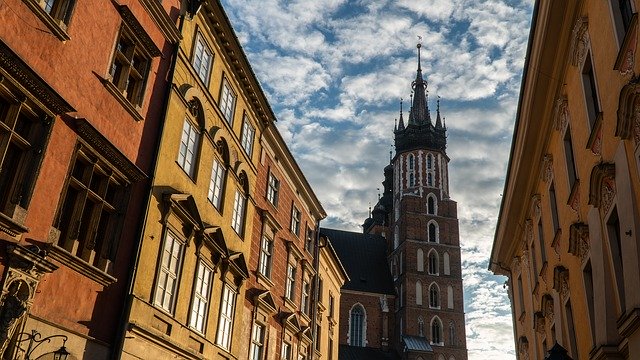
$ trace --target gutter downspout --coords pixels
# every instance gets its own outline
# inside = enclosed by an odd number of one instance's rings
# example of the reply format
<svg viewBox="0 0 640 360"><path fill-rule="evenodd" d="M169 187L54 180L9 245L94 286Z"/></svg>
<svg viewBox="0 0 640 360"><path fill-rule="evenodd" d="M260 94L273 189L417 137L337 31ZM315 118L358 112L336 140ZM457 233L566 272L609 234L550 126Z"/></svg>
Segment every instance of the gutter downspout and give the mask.
<svg viewBox="0 0 640 360"><path fill-rule="evenodd" d="M177 40L168 74L168 83L164 98L163 109L163 116L160 122L154 152L152 168L153 170L147 186L147 197L143 214L144 218L137 231L138 235L135 239L136 243L136 248L134 258L132 259L133 267L130 272L127 281L127 292L125 300L125 305L121 314L120 324L117 331L111 358L115 360L120 360L122 357L125 335L128 325L134 295L133 291L139 263L142 244L142 239L147 222L155 177L158 170L158 158L162 136L164 132L164 128L168 114L168 110L176 64L179 56L180 45L181 41ZM181 35L182 32L185 15L181 14L179 17L178 30Z"/></svg>

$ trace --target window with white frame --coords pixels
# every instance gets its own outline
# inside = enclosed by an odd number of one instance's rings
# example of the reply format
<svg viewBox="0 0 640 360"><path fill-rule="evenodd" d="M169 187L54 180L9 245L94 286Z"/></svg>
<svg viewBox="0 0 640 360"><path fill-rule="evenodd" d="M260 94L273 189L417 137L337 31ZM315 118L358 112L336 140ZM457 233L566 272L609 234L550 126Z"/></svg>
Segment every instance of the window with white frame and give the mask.
<svg viewBox="0 0 640 360"><path fill-rule="evenodd" d="M238 235L242 237L243 235L246 205L246 197L239 191L241 190L236 190L234 201L234 205L232 217L232 227Z"/></svg>
<svg viewBox="0 0 640 360"><path fill-rule="evenodd" d="M448 285L447 290L447 305L448 309L453 309L454 307L454 299L453 301L454 296L453 291L453 287L450 285Z"/></svg>
<svg viewBox="0 0 640 360"><path fill-rule="evenodd" d="M428 241L431 242L439 242L438 236L439 234L437 223L435 221L431 221L428 225Z"/></svg>
<svg viewBox="0 0 640 360"><path fill-rule="evenodd" d="M208 192L208 197L209 201L213 204L216 209L221 209L222 199L222 194L224 186L225 173L225 169L221 162L214 158L213 162L210 182Z"/></svg>
<svg viewBox="0 0 640 360"><path fill-rule="evenodd" d="M432 283L430 286L429 291L429 304L430 308L440 309L440 293L438 285L436 283Z"/></svg>
<svg viewBox="0 0 640 360"><path fill-rule="evenodd" d="M417 271L422 272L424 271L424 259L423 250L421 249L417 249L416 262L417 260Z"/></svg>
<svg viewBox="0 0 640 360"><path fill-rule="evenodd" d="M295 295L296 270L296 266L294 264L288 263L287 266L287 275L285 291L285 297L290 300L293 300Z"/></svg>
<svg viewBox="0 0 640 360"><path fill-rule="evenodd" d="M231 339L233 328L233 323L235 312L235 308L236 292L229 284L225 284L223 288L223 293L222 293L218 327L216 339L216 344L229 351L231 343Z"/></svg>
<svg viewBox="0 0 640 360"><path fill-rule="evenodd" d="M277 207L278 202L279 188L280 182L275 176L272 172L269 175L267 187L267 199L272 205Z"/></svg>
<svg viewBox="0 0 640 360"><path fill-rule="evenodd" d="M200 260L197 267L196 275L196 279L193 299L190 318L190 327L202 333L204 333L210 299L210 294L212 273L212 269L201 260Z"/></svg>
<svg viewBox="0 0 640 360"><path fill-rule="evenodd" d="M437 252L435 250L431 250L429 253L428 258L428 273L431 275L438 275L439 271L439 260Z"/></svg>
<svg viewBox="0 0 640 360"><path fill-rule="evenodd" d="M182 133L178 157L178 163L181 167L190 177L194 177L196 163L197 149L199 145L199 133L194 124L189 119L185 118Z"/></svg>
<svg viewBox="0 0 640 360"><path fill-rule="evenodd" d="M419 280L417 280L415 286L415 295L416 305L422 305L422 282Z"/></svg>
<svg viewBox="0 0 640 360"><path fill-rule="evenodd" d="M283 342L281 350L281 360L291 360L292 350L292 349L290 344L286 342Z"/></svg>
<svg viewBox="0 0 640 360"><path fill-rule="evenodd" d="M432 344L439 345L443 344L442 337L442 324L439 318L435 316L432 320L431 327L431 340Z"/></svg>
<svg viewBox="0 0 640 360"><path fill-rule="evenodd" d="M110 81L125 98L132 104L139 107L142 105L144 92L150 67L151 59L143 49L143 45L138 41L133 33L127 26L123 25L120 30L120 34L116 45L110 70L109 71Z"/></svg>
<svg viewBox="0 0 640 360"><path fill-rule="evenodd" d="M183 244L172 231L167 230L165 234L165 238L158 278L155 291L154 303L158 306L170 313L174 311L179 273L182 261Z"/></svg>
<svg viewBox="0 0 640 360"><path fill-rule="evenodd" d="M241 142L242 147L249 158L251 158L255 133L255 129L251 123L246 115L244 117L242 133Z"/></svg>
<svg viewBox="0 0 640 360"><path fill-rule="evenodd" d="M365 324L366 314L364 309L361 304L357 304L352 307L350 312L349 331L349 345L359 347L365 347Z"/></svg>
<svg viewBox="0 0 640 360"><path fill-rule="evenodd" d="M431 193L431 194L428 195L427 200L427 213L431 215L437 215L437 200L435 195Z"/></svg>
<svg viewBox="0 0 640 360"><path fill-rule="evenodd" d="M292 206L291 221L291 230L296 236L299 235L301 218L301 214L300 210L295 207L295 205Z"/></svg>
<svg viewBox="0 0 640 360"><path fill-rule="evenodd" d="M198 32L196 36L195 46L193 54L192 64L196 72L205 85L207 87L209 82L210 76L211 68L213 57L213 52L207 44L201 32Z"/></svg>
<svg viewBox="0 0 640 360"><path fill-rule="evenodd" d="M265 328L262 324L254 323L252 331L251 343L250 354L250 360L262 360L264 351L264 338Z"/></svg>
<svg viewBox="0 0 640 360"><path fill-rule="evenodd" d="M308 280L304 279L302 284L301 305L301 309L304 314L310 315L310 284Z"/></svg>
<svg viewBox="0 0 640 360"><path fill-rule="evenodd" d="M268 278L271 278L272 259L273 241L269 238L267 236L263 236L261 242L259 270L260 274Z"/></svg>
<svg viewBox="0 0 640 360"><path fill-rule="evenodd" d="M237 96L226 79L223 80L220 101L219 106L228 124L231 125L233 124L233 120L235 108L236 100Z"/></svg>

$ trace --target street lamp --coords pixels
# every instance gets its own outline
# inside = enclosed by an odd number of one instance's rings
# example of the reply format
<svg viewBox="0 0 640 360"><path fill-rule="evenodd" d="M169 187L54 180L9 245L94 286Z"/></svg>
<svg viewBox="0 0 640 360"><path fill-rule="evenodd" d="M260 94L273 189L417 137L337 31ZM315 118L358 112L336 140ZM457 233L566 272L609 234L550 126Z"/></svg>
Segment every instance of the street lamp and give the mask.
<svg viewBox="0 0 640 360"><path fill-rule="evenodd" d="M65 346L66 342L69 338L65 335L53 335L43 338L41 334L35 330L31 330L31 333L22 333L18 335L17 345L26 341L28 341L27 349L25 352L24 360L31 360L31 356L34 351L42 344L51 342L51 339L57 338L61 338L63 342L62 346L57 350L53 352L53 356L54 360L66 360L70 354L67 350Z"/></svg>

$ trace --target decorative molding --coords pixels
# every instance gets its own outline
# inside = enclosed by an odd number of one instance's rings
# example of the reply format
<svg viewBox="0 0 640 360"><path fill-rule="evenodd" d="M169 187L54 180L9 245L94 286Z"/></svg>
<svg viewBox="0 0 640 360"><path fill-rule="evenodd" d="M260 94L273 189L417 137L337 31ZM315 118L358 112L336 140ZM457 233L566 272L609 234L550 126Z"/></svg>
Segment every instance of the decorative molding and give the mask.
<svg viewBox="0 0 640 360"><path fill-rule="evenodd" d="M130 182L139 182L147 177L143 171L141 170L133 163L109 141L106 137L93 127L91 123L86 118L75 118L75 124L76 130L80 137L88 143L92 149L94 149L109 163L124 174Z"/></svg>
<svg viewBox="0 0 640 360"><path fill-rule="evenodd" d="M140 121L144 120L144 116L141 113L142 110L140 106L135 105L128 100L120 89L113 83L111 78L105 78L94 72L107 91L112 95L133 118L136 121Z"/></svg>
<svg viewBox="0 0 640 360"><path fill-rule="evenodd" d="M542 311L539 311L534 313L534 327L536 332L540 334L544 334L546 330L545 329L545 319L544 315Z"/></svg>
<svg viewBox="0 0 640 360"><path fill-rule="evenodd" d="M31 10L49 29L53 35L63 42L65 42L71 38L67 32L67 25L62 20L56 19L49 15L36 0L22 0Z"/></svg>
<svg viewBox="0 0 640 360"><path fill-rule="evenodd" d="M568 105L568 99L566 94L559 97L556 101L555 122L554 120L556 130L562 132L566 129L568 124L570 121L570 115Z"/></svg>
<svg viewBox="0 0 640 360"><path fill-rule="evenodd" d="M632 135L636 146L640 141L640 78L634 78L620 90L618 109L617 112L617 121L615 135L625 140L631 139Z"/></svg>
<svg viewBox="0 0 640 360"><path fill-rule="evenodd" d="M614 69L619 71L622 76L625 76L629 74L633 74L633 70L635 63L635 55L637 44L637 37L638 29L637 25L638 21L638 14L634 13L628 26L628 29L622 42L615 62Z"/></svg>
<svg viewBox="0 0 640 360"><path fill-rule="evenodd" d="M120 5L114 0L112 0L126 25L133 33L136 38L140 43L145 51L152 57L157 57L163 54L151 38L147 33L144 28L139 22L131 10L127 5Z"/></svg>
<svg viewBox="0 0 640 360"><path fill-rule="evenodd" d="M518 351L522 360L527 360L529 359L529 343L526 336L521 336L518 340Z"/></svg>
<svg viewBox="0 0 640 360"><path fill-rule="evenodd" d="M566 299L569 294L569 287L568 280L569 274L568 270L564 267L559 265L554 268L554 282L553 289L557 291L560 295L562 299Z"/></svg>
<svg viewBox="0 0 640 360"><path fill-rule="evenodd" d="M611 204L616 193L615 182L615 164L611 163L602 163L593 167L590 178L589 200L589 204L606 212Z"/></svg>
<svg viewBox="0 0 640 360"><path fill-rule="evenodd" d="M540 194L534 194L531 198L532 203L530 216L532 219L535 218L539 218L541 215L541 198Z"/></svg>
<svg viewBox="0 0 640 360"><path fill-rule="evenodd" d="M541 172L542 176L542 180L546 183L548 183L553 177L553 155L549 153L544 155L542 165L542 170Z"/></svg>
<svg viewBox="0 0 640 360"><path fill-rule="evenodd" d="M578 66L583 64L590 45L590 40L588 30L588 19L587 15L577 19L572 32L571 47L570 51L571 61L572 66Z"/></svg>
<svg viewBox="0 0 640 360"><path fill-rule="evenodd" d="M570 225L569 244L569 253L580 258L583 262L588 256L590 251L589 234L589 229L587 224L581 223L575 223Z"/></svg>
<svg viewBox="0 0 640 360"><path fill-rule="evenodd" d="M60 96L57 91L52 88L17 55L11 49L1 38L0 40L0 82L4 81L4 78L8 78L10 82L16 86L35 102L44 106L51 114L58 115L76 110Z"/></svg>
<svg viewBox="0 0 640 360"><path fill-rule="evenodd" d="M162 6L161 2L154 0L140 0L140 1L151 17L163 34L166 39L173 44L176 44L183 38L176 26L174 21L170 17Z"/></svg>
<svg viewBox="0 0 640 360"><path fill-rule="evenodd" d="M559 261L560 257L560 241L562 233L562 229L558 228L555 233L551 245L554 250L554 251Z"/></svg>
<svg viewBox="0 0 640 360"><path fill-rule="evenodd" d="M600 155L602 148L602 128L603 116L602 112L599 112L596 117L589 137L587 143L586 147L595 155Z"/></svg>
<svg viewBox="0 0 640 360"><path fill-rule="evenodd" d="M545 294L542 298L542 311L548 322L551 323L554 321L554 302L553 297L549 294Z"/></svg>
<svg viewBox="0 0 640 360"><path fill-rule="evenodd" d="M567 203L575 212L578 212L580 200L580 180L576 179L571 189L571 190Z"/></svg>
<svg viewBox="0 0 640 360"><path fill-rule="evenodd" d="M50 245L49 249L49 254L51 258L59 262L69 268L76 271L82 275L104 286L108 286L116 282L118 280L109 274L93 266L80 258L73 255L66 250L56 245Z"/></svg>

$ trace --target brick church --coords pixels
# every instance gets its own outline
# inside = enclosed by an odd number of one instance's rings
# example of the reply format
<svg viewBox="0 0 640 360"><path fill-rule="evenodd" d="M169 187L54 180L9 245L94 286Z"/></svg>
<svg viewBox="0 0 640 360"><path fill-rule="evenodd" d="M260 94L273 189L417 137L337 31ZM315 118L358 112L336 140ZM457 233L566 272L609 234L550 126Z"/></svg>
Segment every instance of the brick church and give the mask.
<svg viewBox="0 0 640 360"><path fill-rule="evenodd" d="M412 83L413 94L408 118L405 123L401 107L399 120L394 131L396 154L384 169L383 194L364 223L362 233L323 229L321 233L331 241L350 279L341 289L339 343L339 356L341 360L362 359L467 360L459 235L456 202L450 198L448 178L448 157L446 153L446 127L441 116L438 100L435 121L431 117L427 92L427 81L423 78L420 60L420 45L418 45L418 65L416 79Z"/></svg>

